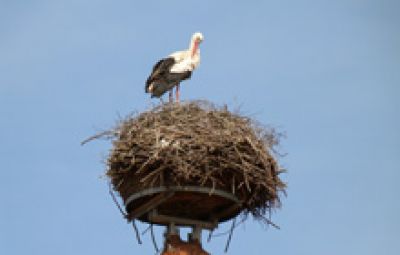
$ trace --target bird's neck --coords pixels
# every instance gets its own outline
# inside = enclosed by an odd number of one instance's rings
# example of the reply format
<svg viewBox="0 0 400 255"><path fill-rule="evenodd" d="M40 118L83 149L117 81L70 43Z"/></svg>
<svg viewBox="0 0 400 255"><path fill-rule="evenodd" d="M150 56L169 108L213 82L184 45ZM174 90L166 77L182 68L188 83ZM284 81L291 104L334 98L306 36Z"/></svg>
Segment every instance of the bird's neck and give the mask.
<svg viewBox="0 0 400 255"><path fill-rule="evenodd" d="M189 49L190 53L190 55L192 58L195 54L196 55L198 48L199 43L196 41L192 41Z"/></svg>

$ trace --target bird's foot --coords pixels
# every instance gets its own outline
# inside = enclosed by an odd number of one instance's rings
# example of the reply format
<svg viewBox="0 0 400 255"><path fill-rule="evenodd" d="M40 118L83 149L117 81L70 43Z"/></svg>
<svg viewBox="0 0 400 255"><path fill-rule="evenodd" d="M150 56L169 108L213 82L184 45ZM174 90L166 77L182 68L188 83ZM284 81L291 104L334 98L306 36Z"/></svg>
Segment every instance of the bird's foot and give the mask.
<svg viewBox="0 0 400 255"><path fill-rule="evenodd" d="M171 89L169 92L169 103L173 103L173 93Z"/></svg>
<svg viewBox="0 0 400 255"><path fill-rule="evenodd" d="M179 83L176 87L176 93L175 91L176 97L176 103L179 103L180 101L180 85Z"/></svg>

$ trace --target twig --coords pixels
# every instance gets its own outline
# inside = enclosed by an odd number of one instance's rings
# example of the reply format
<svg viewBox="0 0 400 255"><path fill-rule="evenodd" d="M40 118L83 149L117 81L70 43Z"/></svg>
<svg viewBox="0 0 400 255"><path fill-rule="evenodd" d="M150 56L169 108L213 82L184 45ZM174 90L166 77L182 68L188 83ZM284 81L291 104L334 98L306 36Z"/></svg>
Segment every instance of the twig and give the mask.
<svg viewBox="0 0 400 255"><path fill-rule="evenodd" d="M149 231L151 227L151 225L150 225L143 231L142 231L141 235L143 235Z"/></svg>
<svg viewBox="0 0 400 255"><path fill-rule="evenodd" d="M277 229L280 229L280 227L264 216L262 215L259 216L263 219L261 220L265 221L268 225L270 225Z"/></svg>
<svg viewBox="0 0 400 255"><path fill-rule="evenodd" d="M127 219L128 215L124 212L122 208L118 202L112 190L111 181L109 184L109 193L111 196L114 202L118 208L120 212L123 216L123 217Z"/></svg>
<svg viewBox="0 0 400 255"><path fill-rule="evenodd" d="M142 242L140 238L139 231L136 225L135 220L132 220L132 225L135 231L136 237L137 240L139 244L142 244Z"/></svg>
<svg viewBox="0 0 400 255"><path fill-rule="evenodd" d="M230 231L230 232L225 248L224 252L226 253L228 250L230 243L233 233L235 226L236 218L232 221L232 225Z"/></svg>
<svg viewBox="0 0 400 255"><path fill-rule="evenodd" d="M109 130L102 132L98 134L92 136L88 138L81 142L81 145L83 145L95 139L98 139L104 136L114 136L118 134L118 133L120 133L115 130Z"/></svg>
<svg viewBox="0 0 400 255"><path fill-rule="evenodd" d="M218 237L223 236L230 233L231 230L229 229L230 230L221 233L213 234L212 237ZM239 225L243 224L246 219L244 217L239 223L235 224L235 227L236 229Z"/></svg>
<svg viewBox="0 0 400 255"><path fill-rule="evenodd" d="M153 224L150 225L151 237L152 241L154 246L157 253L159 252L159 249L156 242L154 234L153 225Z"/></svg>
<svg viewBox="0 0 400 255"><path fill-rule="evenodd" d="M210 242L212 237L213 231L215 230L210 230L209 233L207 240L207 242Z"/></svg>

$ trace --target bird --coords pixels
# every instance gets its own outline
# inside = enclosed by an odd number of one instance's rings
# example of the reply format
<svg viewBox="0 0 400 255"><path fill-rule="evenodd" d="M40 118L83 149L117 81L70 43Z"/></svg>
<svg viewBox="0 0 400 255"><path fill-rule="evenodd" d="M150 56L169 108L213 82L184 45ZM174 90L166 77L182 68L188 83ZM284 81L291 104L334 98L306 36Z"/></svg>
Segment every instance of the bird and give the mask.
<svg viewBox="0 0 400 255"><path fill-rule="evenodd" d="M180 102L180 83L185 80L190 79L193 71L200 65L200 51L199 46L204 37L201 32L195 32L191 38L189 48L186 50L175 52L160 60L153 66L152 71L145 84L145 92L150 93L152 98L157 97L162 101L162 96L169 90L169 103L173 102L173 88L176 87L175 97L176 95L176 102Z"/></svg>

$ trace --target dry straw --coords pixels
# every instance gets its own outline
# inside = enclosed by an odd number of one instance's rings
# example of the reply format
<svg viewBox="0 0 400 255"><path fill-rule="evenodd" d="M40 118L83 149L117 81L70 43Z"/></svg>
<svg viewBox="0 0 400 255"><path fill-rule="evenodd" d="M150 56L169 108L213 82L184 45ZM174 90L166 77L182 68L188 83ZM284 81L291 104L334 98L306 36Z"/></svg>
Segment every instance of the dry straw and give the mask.
<svg viewBox="0 0 400 255"><path fill-rule="evenodd" d="M112 132L113 146L107 161L108 166L107 173L115 189L125 201L132 194L147 188L161 186L197 185L215 188L230 192L239 198L243 203L241 211L246 216L250 213L257 219L262 220L272 209L280 206L280 194L284 192L286 186L278 176L281 172L273 152L279 141L280 135L273 129L264 127L247 117L228 111L226 107L220 108L206 101L194 101L178 104L164 104L142 113L122 120Z"/></svg>

